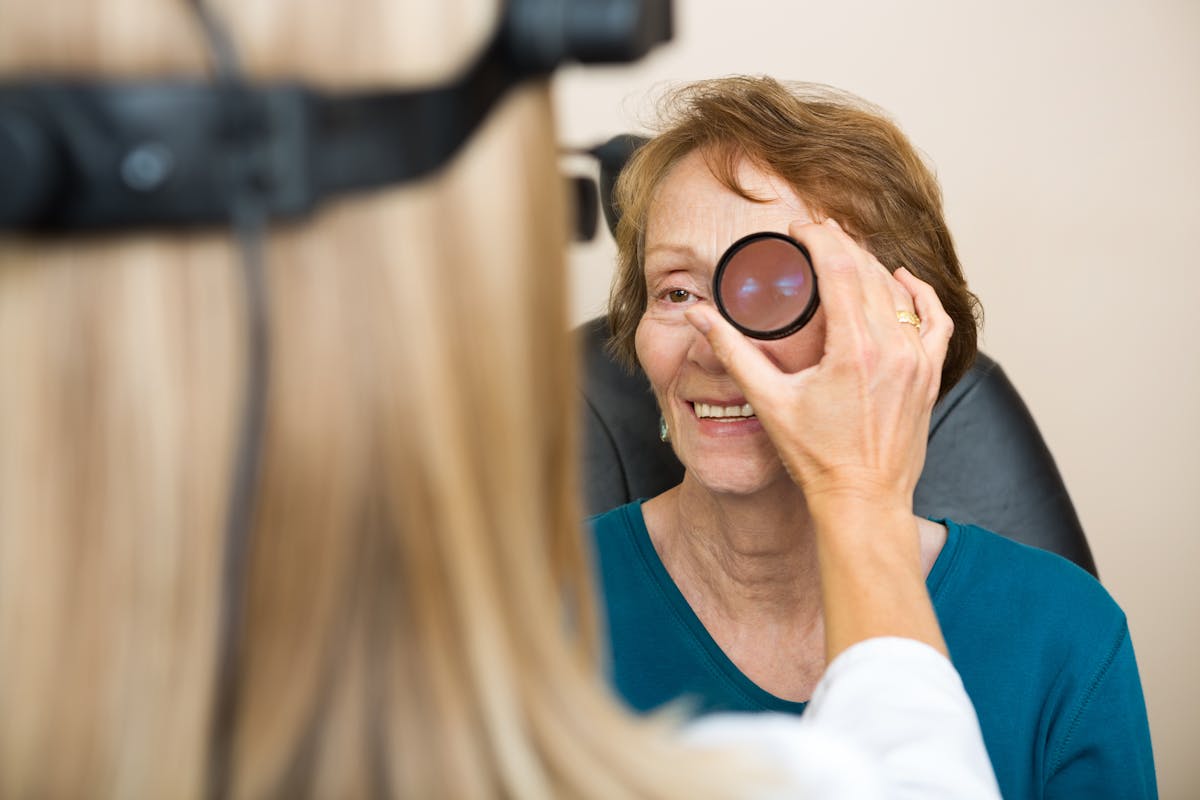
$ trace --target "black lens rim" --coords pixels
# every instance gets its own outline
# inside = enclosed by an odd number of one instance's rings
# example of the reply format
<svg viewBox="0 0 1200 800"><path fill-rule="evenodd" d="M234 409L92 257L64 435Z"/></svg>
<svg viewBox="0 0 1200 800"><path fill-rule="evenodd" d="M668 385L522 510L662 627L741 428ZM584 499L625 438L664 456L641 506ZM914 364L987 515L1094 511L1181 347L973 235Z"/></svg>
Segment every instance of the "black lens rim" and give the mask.
<svg viewBox="0 0 1200 800"><path fill-rule="evenodd" d="M764 231L749 234L735 241L721 256L713 276L712 288L713 298L720 313L730 324L746 336L761 340L773 340L787 337L803 328L814 316L819 306L819 288L815 268L811 269L813 281L812 293L808 303L799 315L791 322L781 328L765 331L747 328L734 319L726 308L721 295L720 288L724 273L734 256L748 245L764 239L780 239L796 247L812 267L814 261L805 247L793 237L775 231Z"/></svg>

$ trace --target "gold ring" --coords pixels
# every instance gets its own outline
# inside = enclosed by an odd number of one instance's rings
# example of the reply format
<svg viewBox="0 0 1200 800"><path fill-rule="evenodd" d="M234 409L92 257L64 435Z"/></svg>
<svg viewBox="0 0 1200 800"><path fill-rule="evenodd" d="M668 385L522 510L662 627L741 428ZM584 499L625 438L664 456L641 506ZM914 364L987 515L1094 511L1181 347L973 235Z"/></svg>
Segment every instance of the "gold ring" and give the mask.
<svg viewBox="0 0 1200 800"><path fill-rule="evenodd" d="M915 312L897 309L896 313L897 319L899 323L912 325L920 331L921 326L921 319Z"/></svg>

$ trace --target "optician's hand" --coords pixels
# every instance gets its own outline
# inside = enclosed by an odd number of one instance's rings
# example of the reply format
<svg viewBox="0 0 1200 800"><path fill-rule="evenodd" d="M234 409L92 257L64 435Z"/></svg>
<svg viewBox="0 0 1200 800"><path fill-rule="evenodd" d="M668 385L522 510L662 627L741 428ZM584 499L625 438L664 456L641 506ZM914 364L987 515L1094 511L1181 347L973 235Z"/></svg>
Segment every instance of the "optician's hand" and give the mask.
<svg viewBox="0 0 1200 800"><path fill-rule="evenodd" d="M901 267L894 276L831 220L824 223L793 224L788 233L807 247L814 263L826 325L825 353L817 364L794 374L783 373L758 347L728 324L710 304L698 304L686 312L690 323L705 334L719 360L744 392L794 480L801 486L811 506L828 498L838 503L851 498L911 510L913 492L923 466L930 418L953 325L932 288ZM899 321L897 311L914 311L920 316L921 327Z"/></svg>

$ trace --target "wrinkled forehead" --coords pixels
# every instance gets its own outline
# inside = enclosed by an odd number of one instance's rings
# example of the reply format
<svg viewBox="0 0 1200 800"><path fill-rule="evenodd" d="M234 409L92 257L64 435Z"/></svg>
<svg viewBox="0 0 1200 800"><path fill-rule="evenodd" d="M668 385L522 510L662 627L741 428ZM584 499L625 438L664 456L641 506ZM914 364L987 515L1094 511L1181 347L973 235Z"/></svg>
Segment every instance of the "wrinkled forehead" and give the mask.
<svg viewBox="0 0 1200 800"><path fill-rule="evenodd" d="M645 244L647 259L659 250L692 250L699 259L713 264L730 244L748 234L763 231L787 232L790 224L797 221L813 221L813 215L808 205L785 180L745 159L738 161L731 176L740 193L719 178L703 152L693 151L674 165L656 187L648 208Z"/></svg>

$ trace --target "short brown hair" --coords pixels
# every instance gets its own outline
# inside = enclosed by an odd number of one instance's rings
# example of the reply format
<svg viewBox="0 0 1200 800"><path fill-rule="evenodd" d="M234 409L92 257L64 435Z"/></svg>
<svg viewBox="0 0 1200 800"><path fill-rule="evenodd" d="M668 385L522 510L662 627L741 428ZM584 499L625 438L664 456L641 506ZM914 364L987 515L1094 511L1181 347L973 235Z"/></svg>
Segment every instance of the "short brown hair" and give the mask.
<svg viewBox="0 0 1200 800"><path fill-rule="evenodd" d="M903 265L934 288L955 326L942 374L941 393L948 391L975 361L978 327L983 311L967 285L943 215L941 192L934 174L898 127L881 110L851 94L816 84L785 84L768 77L735 76L692 83L668 93L661 107L662 132L636 152L620 175L614 194L621 216L617 229L618 266L609 301L610 349L629 368L636 366L635 331L648 303L644 273L644 237L655 190L677 162L693 151L702 151L714 175L730 189L752 201L760 201L737 183L737 166L744 159L786 181L815 214L836 219L891 270Z"/></svg>

